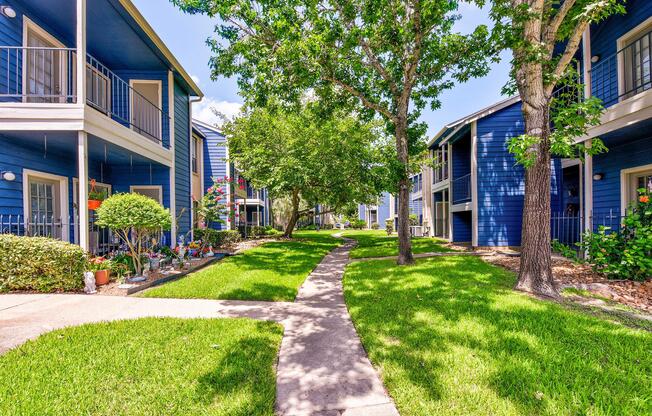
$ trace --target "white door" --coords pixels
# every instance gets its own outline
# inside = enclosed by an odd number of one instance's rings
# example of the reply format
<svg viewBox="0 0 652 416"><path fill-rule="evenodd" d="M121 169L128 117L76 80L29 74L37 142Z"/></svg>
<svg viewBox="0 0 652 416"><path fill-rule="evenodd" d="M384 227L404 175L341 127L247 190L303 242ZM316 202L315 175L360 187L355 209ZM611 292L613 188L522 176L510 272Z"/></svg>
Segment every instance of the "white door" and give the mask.
<svg viewBox="0 0 652 416"><path fill-rule="evenodd" d="M161 140L162 120L162 115L160 110L161 104L161 83L158 81L134 81L130 82L133 89L131 96L131 120L132 128L142 134L156 141Z"/></svg>
<svg viewBox="0 0 652 416"><path fill-rule="evenodd" d="M24 73L24 94L27 102L67 102L67 50L59 49L64 47L58 42L41 29L32 24L26 27L26 49L24 53L25 66Z"/></svg>
<svg viewBox="0 0 652 416"><path fill-rule="evenodd" d="M33 177L29 177L28 181L28 202L29 200L28 213L29 217L27 222L29 225L29 231L31 235L51 237L54 238L62 238L62 224L60 206L61 196L59 190L59 182L42 178Z"/></svg>

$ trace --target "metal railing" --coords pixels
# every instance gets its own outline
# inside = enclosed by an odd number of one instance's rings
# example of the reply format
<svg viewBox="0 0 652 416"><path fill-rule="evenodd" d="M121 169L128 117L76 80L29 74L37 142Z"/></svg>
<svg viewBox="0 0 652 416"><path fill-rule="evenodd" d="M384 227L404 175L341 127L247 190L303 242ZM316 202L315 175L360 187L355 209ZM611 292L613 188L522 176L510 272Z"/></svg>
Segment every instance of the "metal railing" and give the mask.
<svg viewBox="0 0 652 416"><path fill-rule="evenodd" d="M26 217L22 215L18 215L0 214L0 234L11 234L19 236L38 237L46 237L61 240L67 235L69 241L74 242L78 240L79 228L78 230L79 217L62 217L50 216ZM103 255L120 249L121 243L119 237L108 228L99 226L95 222L95 216L92 212L89 219L89 252L95 255ZM156 233L153 237L158 243L165 244L165 233L161 231ZM149 241L146 246L150 245Z"/></svg>
<svg viewBox="0 0 652 416"><path fill-rule="evenodd" d="M467 202L471 200L471 173L452 180L452 198L453 204Z"/></svg>
<svg viewBox="0 0 652 416"><path fill-rule="evenodd" d="M584 216L580 214L558 213L552 213L551 218L551 239L577 249L577 243L581 242L585 231ZM618 232L622 229L622 222L623 218L618 211L612 210L603 212L594 213L590 216L589 229L593 232L597 232L601 227L605 227L607 233Z"/></svg>
<svg viewBox="0 0 652 416"><path fill-rule="evenodd" d="M599 62L593 65L591 69L592 94L602 100L605 106L609 106L652 88L652 31L649 31L612 55L604 58Z"/></svg>
<svg viewBox="0 0 652 416"><path fill-rule="evenodd" d="M169 115L155 104L133 88L130 84L117 75L92 56L87 54L86 82L87 86L87 104L126 126L131 128L152 141L163 144L163 131L169 131Z"/></svg>
<svg viewBox="0 0 652 416"><path fill-rule="evenodd" d="M76 71L75 49L65 48L11 46L0 46L0 102L66 103L76 103L75 75Z"/></svg>

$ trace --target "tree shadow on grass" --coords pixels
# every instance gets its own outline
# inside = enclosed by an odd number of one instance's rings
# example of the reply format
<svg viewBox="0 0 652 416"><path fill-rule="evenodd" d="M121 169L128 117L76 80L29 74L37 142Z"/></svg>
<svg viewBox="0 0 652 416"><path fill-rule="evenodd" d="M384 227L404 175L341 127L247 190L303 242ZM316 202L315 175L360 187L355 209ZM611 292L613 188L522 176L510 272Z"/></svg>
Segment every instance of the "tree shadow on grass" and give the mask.
<svg viewBox="0 0 652 416"><path fill-rule="evenodd" d="M261 330L227 346L219 361L212 370L198 377L194 398L195 401L207 405L215 404L219 408L221 403L225 402L232 406L228 409L220 408L221 414L236 415L267 415L272 416L274 412L276 383L275 366L279 346L274 338L255 334L257 333L270 333L270 323L258 322L256 326Z"/></svg>
<svg viewBox="0 0 652 416"><path fill-rule="evenodd" d="M652 414L652 337L650 333L636 331L548 302L536 300L511 290L515 276L475 258L446 257L419 261L414 267L399 267L390 262L355 263L348 267L345 280L346 298L357 328L373 362L383 368L383 375L401 410L411 409L404 415L425 414L444 403L461 407L459 414L483 413L499 414L506 408L517 414ZM412 400L404 385L406 381L423 400L422 406ZM465 379L470 385L460 386L458 379ZM399 393L393 386L403 386Z"/></svg>

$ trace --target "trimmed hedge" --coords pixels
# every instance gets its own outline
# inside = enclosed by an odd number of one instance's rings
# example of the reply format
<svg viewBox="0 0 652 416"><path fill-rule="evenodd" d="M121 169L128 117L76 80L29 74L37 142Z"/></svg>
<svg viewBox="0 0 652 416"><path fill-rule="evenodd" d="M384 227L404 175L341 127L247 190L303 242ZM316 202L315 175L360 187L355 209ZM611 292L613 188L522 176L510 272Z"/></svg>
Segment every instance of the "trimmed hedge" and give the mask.
<svg viewBox="0 0 652 416"><path fill-rule="evenodd" d="M20 237L3 233L0 237L0 292L26 290L43 292L75 291L84 288L83 275L87 265L86 255L80 246L61 241L43 237Z"/></svg>
<svg viewBox="0 0 652 416"><path fill-rule="evenodd" d="M216 230L207 228L205 229L194 229L194 235L196 239L200 239L207 242L214 247L222 247L231 246L241 241L242 238L238 230Z"/></svg>

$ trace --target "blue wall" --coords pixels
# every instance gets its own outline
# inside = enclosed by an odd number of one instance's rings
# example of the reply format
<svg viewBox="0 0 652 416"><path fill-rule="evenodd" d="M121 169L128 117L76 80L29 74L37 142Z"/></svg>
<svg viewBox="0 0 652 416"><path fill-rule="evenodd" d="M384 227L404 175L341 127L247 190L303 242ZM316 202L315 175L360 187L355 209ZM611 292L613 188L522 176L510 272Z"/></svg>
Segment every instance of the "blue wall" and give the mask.
<svg viewBox="0 0 652 416"><path fill-rule="evenodd" d="M189 152L190 140L190 125L189 98L186 92L175 82L174 90L175 134L175 143L174 147L175 157L175 195L176 215L179 219L178 223L177 236L189 233L191 226L191 189L190 166L190 156Z"/></svg>
<svg viewBox="0 0 652 416"><path fill-rule="evenodd" d="M226 142L226 138L216 128L208 128L202 125L196 124L193 125L205 135L203 142L203 148L204 190L213 185L213 178L218 179L229 175L228 164L226 160L227 147L225 146ZM212 228L218 229L227 229L226 224L218 224L212 224ZM223 189L225 193L228 190ZM226 221L227 217L222 219Z"/></svg>
<svg viewBox="0 0 652 416"><path fill-rule="evenodd" d="M625 4L628 13L621 15L615 15L600 23L591 27L591 44L592 56L600 56L600 61L593 65L592 86L593 94L601 98L609 106L615 104L618 98L618 86L617 65L615 60L609 60L610 56L617 52L617 39L634 28L652 15L652 2L648 0L628 0Z"/></svg>
<svg viewBox="0 0 652 416"><path fill-rule="evenodd" d="M453 237L453 241L461 243L464 242L472 242L472 215L470 211L465 211L463 212L452 212Z"/></svg>
<svg viewBox="0 0 652 416"><path fill-rule="evenodd" d="M385 221L390 218L390 205L391 197L389 193L386 192L382 194L379 200L378 210L377 212L378 222L380 229L385 229Z"/></svg>

